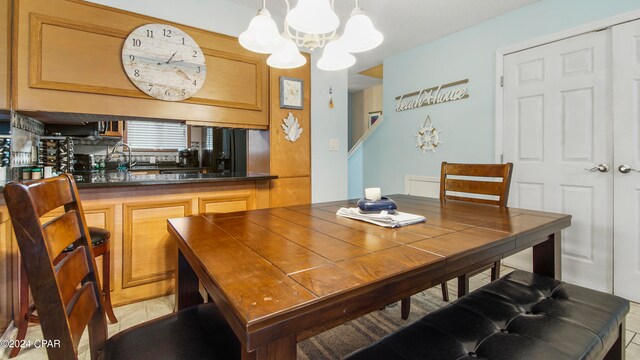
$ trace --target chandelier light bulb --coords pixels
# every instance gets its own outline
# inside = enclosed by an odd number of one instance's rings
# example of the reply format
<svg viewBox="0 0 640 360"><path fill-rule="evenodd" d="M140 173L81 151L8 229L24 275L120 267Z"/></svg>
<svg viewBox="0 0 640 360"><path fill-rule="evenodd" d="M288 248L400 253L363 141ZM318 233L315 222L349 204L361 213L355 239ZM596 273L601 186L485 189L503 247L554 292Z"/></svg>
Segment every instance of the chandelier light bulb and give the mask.
<svg viewBox="0 0 640 360"><path fill-rule="evenodd" d="M276 50L267 58L267 63L270 67L284 69L296 68L306 64L306 58L301 53L293 40L285 36L281 36L279 44Z"/></svg>
<svg viewBox="0 0 640 360"><path fill-rule="evenodd" d="M286 22L289 26L298 31L309 34L324 34L334 32L340 24L340 20L331 7L329 0L298 0L296 6L286 15Z"/></svg>
<svg viewBox="0 0 640 360"><path fill-rule="evenodd" d="M323 54L317 63L317 67L322 70L329 71L334 71L346 69L355 64L356 58L346 50L340 40L334 40L327 44L324 49Z"/></svg>
<svg viewBox="0 0 640 360"><path fill-rule="evenodd" d="M239 40L240 44L245 48L256 53L269 54L273 52L279 44L281 37L279 33L275 22L267 9L263 8L258 11L258 13L251 21L246 31L245 31L240 35Z"/></svg>
<svg viewBox="0 0 640 360"><path fill-rule="evenodd" d="M373 49L380 45L383 41L383 34L375 28L372 22L362 9L356 7L352 12L350 19L346 22L344 33L340 40L343 44L348 52L353 53L358 53L368 51Z"/></svg>

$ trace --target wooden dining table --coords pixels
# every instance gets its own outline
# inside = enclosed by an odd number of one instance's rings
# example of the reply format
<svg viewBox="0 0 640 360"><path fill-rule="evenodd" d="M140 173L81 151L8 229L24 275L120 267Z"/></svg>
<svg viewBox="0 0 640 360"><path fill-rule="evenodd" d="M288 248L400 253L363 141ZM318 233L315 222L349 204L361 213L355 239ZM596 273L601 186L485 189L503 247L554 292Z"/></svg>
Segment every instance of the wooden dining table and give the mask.
<svg viewBox="0 0 640 360"><path fill-rule="evenodd" d="M179 310L203 302L199 284L205 289L209 299L215 302L239 340L243 359L295 359L298 342L446 281L474 271L527 248L533 248L533 272L557 278L561 276L561 230L570 226L570 215L455 201L441 202L437 199L397 194L388 196L397 202L399 211L426 216L427 222L396 228L387 228L361 221L337 216L336 211L342 207L356 207L356 200L351 200L229 213L203 214L168 220L168 228L178 247L176 282L176 305Z"/></svg>

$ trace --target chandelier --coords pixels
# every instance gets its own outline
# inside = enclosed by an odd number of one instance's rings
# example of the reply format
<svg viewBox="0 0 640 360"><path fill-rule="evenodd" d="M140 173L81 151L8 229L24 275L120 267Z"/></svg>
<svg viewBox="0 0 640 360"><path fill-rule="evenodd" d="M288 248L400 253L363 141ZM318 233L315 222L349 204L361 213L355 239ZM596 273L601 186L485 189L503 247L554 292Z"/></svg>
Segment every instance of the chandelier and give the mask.
<svg viewBox="0 0 640 360"><path fill-rule="evenodd" d="M299 0L294 8L290 10L289 0L284 0L287 6L287 14L284 21L284 31L280 33L263 0L262 7L251 21L247 29L239 36L239 42L244 48L257 53L270 54L267 60L268 65L275 68L287 69L300 67L306 63L306 58L299 52L299 47L305 47L311 51L317 48L324 48L323 53L317 64L318 68L329 71L345 69L355 64L356 60L352 54L368 51L380 45L383 40L383 35L374 27L372 22L359 5L359 1L355 0L355 6L341 36L336 33L341 21L334 11L333 0L323 0Z"/></svg>

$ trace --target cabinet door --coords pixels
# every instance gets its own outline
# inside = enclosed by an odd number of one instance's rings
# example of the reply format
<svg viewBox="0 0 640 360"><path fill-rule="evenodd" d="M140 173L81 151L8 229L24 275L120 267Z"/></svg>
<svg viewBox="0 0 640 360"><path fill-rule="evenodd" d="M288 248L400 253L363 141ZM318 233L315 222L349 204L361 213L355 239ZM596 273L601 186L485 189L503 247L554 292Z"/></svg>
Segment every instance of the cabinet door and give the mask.
<svg viewBox="0 0 640 360"><path fill-rule="evenodd" d="M172 201L151 201L136 203L124 203L123 208L123 226L124 230L122 271L123 269L122 289L134 288L148 284L156 284L145 290L145 297L149 298L162 295L171 292L172 282L159 282L173 278L177 253L177 247L167 230L167 219L187 216L191 215L192 203L191 198Z"/></svg>
<svg viewBox="0 0 640 360"><path fill-rule="evenodd" d="M256 193L252 190L241 190L243 191L226 192L209 196L199 197L199 204L198 209L199 213L220 213L251 210L256 208Z"/></svg>
<svg viewBox="0 0 640 360"><path fill-rule="evenodd" d="M14 108L23 111L35 111L94 114L169 119L177 119L239 127L266 128L268 119L268 70L264 56L244 50L235 38L99 5L83 1L69 0L21 0L17 9L18 19L17 65L14 77L16 91L13 95ZM198 43L204 53L207 66L207 78L201 90L191 98L178 102L161 101L150 97L137 89L128 78L122 67L121 54L123 43L129 33L136 28L147 23L167 23L184 30Z"/></svg>
<svg viewBox="0 0 640 360"><path fill-rule="evenodd" d="M10 109L10 85L9 78L10 70L11 36L11 10L10 12L11 1L7 0L0 0L0 109Z"/></svg>

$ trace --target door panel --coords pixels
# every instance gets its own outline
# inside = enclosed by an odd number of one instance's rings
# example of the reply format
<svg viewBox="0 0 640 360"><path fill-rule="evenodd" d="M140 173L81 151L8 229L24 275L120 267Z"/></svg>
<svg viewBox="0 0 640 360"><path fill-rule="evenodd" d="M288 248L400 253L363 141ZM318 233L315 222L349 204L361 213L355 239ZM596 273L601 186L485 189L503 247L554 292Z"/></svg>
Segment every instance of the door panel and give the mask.
<svg viewBox="0 0 640 360"><path fill-rule="evenodd" d="M613 168L615 189L614 191L615 207L614 234L615 238L615 261L614 266L615 282L614 293L640 303L640 242L640 173L633 171L624 174L617 169L621 165L627 165L636 170L640 170L640 105L640 20L613 27L613 86L614 144L615 164Z"/></svg>
<svg viewBox="0 0 640 360"><path fill-rule="evenodd" d="M613 219L613 176L611 172L605 173L585 171L602 162L612 166L613 154L611 146L611 95L609 81L611 32L607 30L583 35L504 56L504 161L514 163L510 206L567 213L572 215L572 226L563 232L562 260L564 280L604 291L611 291L613 287L613 261L612 257L613 235L612 225ZM531 256L527 255L506 263L530 269Z"/></svg>

